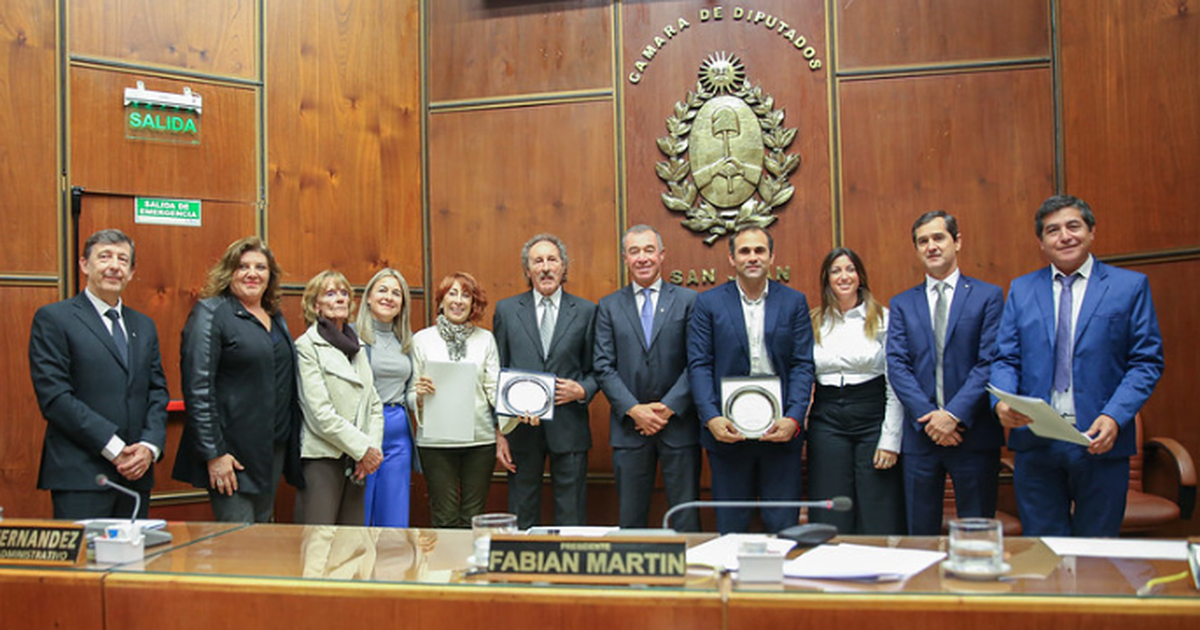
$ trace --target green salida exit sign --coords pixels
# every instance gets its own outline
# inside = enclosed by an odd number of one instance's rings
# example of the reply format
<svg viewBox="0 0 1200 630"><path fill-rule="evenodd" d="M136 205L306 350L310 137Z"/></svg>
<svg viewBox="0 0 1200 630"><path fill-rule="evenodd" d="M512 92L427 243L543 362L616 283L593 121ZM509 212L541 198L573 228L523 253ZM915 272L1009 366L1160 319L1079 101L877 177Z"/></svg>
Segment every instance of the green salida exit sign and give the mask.
<svg viewBox="0 0 1200 630"><path fill-rule="evenodd" d="M198 227L202 225L201 214L201 200L154 198L136 197L135 202L135 223Z"/></svg>

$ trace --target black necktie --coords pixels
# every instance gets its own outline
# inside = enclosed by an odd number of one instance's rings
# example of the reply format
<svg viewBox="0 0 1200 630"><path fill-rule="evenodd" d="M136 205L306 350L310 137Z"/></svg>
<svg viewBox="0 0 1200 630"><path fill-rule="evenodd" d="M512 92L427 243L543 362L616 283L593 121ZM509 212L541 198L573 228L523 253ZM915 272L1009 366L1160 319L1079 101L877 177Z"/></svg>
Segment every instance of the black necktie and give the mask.
<svg viewBox="0 0 1200 630"><path fill-rule="evenodd" d="M113 308L108 310L105 314L112 322L112 336L123 364L128 362L128 347L126 335L121 323L121 316L118 310Z"/></svg>

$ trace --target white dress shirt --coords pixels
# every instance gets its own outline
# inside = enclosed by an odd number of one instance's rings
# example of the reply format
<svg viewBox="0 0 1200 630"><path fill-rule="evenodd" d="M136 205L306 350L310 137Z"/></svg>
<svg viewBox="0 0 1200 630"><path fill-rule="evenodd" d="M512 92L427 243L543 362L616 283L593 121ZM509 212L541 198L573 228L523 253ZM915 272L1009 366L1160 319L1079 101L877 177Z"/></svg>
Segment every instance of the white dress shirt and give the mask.
<svg viewBox="0 0 1200 630"><path fill-rule="evenodd" d="M1072 341L1077 327L1077 322L1090 276L1093 270L1093 258L1090 254L1087 259L1075 273L1079 276L1074 280L1071 293L1072 297L1071 330ZM1073 379L1074 371L1072 370L1071 384L1065 392L1059 392L1051 390L1051 406L1061 414L1068 416L1074 416L1075 412L1073 394ZM1059 278L1065 275L1051 264L1054 311L1054 322L1057 323L1062 287ZM1072 359L1074 354L1072 346ZM1089 424L1093 419L1088 419Z"/></svg>
<svg viewBox="0 0 1200 630"><path fill-rule="evenodd" d="M959 269L955 268L953 272L943 280L938 280L926 274L926 295L928 302L930 317L931 329L936 329L936 324L934 320L936 316L936 304L938 296L937 292L935 288L938 283L944 282L948 285L945 291L945 298L947 302L947 314L949 312L961 273Z"/></svg>
<svg viewBox="0 0 1200 630"><path fill-rule="evenodd" d="M742 288L741 283L736 283L740 295L748 342L750 370L750 375L776 375L765 345L765 303L769 290L769 282L767 282L760 297L755 300L750 300Z"/></svg>
<svg viewBox="0 0 1200 630"><path fill-rule="evenodd" d="M865 335L866 313L865 305L860 305L843 314L836 312L827 314L820 332L820 342L814 345L814 358L817 382L822 385L840 387L865 383L881 376L886 377L886 349L888 310L884 308L882 324L873 339ZM886 403L878 449L899 453L901 448L902 434L903 407L888 382L886 386Z"/></svg>
<svg viewBox="0 0 1200 630"><path fill-rule="evenodd" d="M650 288L650 293L651 305L652 311L656 311L658 299L661 294L662 280L660 275L649 287L643 287L634 282L630 282L630 287L633 292L638 313L640 317L645 299L643 292L643 288Z"/></svg>

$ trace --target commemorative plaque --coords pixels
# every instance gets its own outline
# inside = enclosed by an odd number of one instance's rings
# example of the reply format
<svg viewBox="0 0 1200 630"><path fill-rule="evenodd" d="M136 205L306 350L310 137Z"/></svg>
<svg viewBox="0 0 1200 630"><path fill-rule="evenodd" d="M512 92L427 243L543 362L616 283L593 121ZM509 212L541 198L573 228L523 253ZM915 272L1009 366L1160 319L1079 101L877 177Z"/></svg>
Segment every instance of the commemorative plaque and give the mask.
<svg viewBox="0 0 1200 630"><path fill-rule="evenodd" d="M774 376L762 376L760 377L729 377L722 379L721 386L723 415L730 419L739 432L751 439L757 439L767 432L782 413L781 400L781 386L779 378Z"/></svg>
<svg viewBox="0 0 1200 630"><path fill-rule="evenodd" d="M504 416L535 416L544 421L553 419L555 391L555 375L547 373L509 369L501 369L498 379L497 403L496 414Z"/></svg>

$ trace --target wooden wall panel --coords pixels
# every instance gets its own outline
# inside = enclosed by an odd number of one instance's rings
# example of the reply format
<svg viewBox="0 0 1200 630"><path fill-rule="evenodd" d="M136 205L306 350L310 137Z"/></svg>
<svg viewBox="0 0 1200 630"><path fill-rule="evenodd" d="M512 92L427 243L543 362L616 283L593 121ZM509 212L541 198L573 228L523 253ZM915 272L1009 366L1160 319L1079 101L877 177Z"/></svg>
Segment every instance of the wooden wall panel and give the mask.
<svg viewBox="0 0 1200 630"><path fill-rule="evenodd" d="M429 79L429 100L433 102L579 90L607 89L612 86L612 11L609 0L559 0L531 2L523 0L439 0L426 3L430 28Z"/></svg>
<svg viewBox="0 0 1200 630"><path fill-rule="evenodd" d="M1197 427L1194 401L1197 381L1196 374L1200 373L1200 354L1197 350L1196 331L1197 314L1200 310L1200 297L1192 288L1200 285L1200 261L1194 259L1178 262L1136 265L1129 268L1146 274L1149 278L1164 345L1165 371L1154 393L1143 410L1146 437L1173 437L1186 447L1195 461L1200 463L1200 431ZM1170 531L1175 535L1200 535L1200 518L1194 515L1190 522L1182 523ZM1109 229L1097 232L1096 247L1114 231ZM1106 217L1098 216L1098 230L1104 226Z"/></svg>
<svg viewBox="0 0 1200 630"><path fill-rule="evenodd" d="M11 233L20 234L0 251L0 271L52 274L58 271L57 244L57 128L55 28L56 3L52 0L17 0L0 3L0 66L5 69L0 84L0 218Z"/></svg>
<svg viewBox="0 0 1200 630"><path fill-rule="evenodd" d="M173 68L253 79L257 79L256 52L257 11L260 3L249 0L208 0L204 2L135 0L69 0L68 7L70 41L68 45L72 54L105 57L136 63L169 66Z"/></svg>
<svg viewBox="0 0 1200 630"><path fill-rule="evenodd" d="M163 362L172 399L182 400L179 376L179 352L180 336L188 315L205 282L207 270L217 261L232 241L255 233L255 206L251 204L204 202L202 206L203 226L199 228L140 224L134 223L133 200L128 197L106 196L101 197L85 196L80 222L80 247L89 234L101 229L118 228L130 235L137 246L137 265L134 278L126 288L123 299L131 307L151 317L157 325Z"/></svg>
<svg viewBox="0 0 1200 630"><path fill-rule="evenodd" d="M627 224L653 224L663 233L666 256L665 269L681 271L686 279L689 272L713 271L716 281L696 284L691 287L702 290L723 282L731 275L726 238L706 246L704 238L681 225L685 214L667 210L661 198L668 188L656 173L655 164L668 158L658 148L657 139L669 137L665 120L696 86L701 63L716 52L735 54L744 63L747 79L774 99L774 107L784 113L783 127L797 129L796 138L785 152L800 155L800 166L789 178L796 191L790 202L774 211L777 221L770 228L776 242L776 266L791 269L790 284L812 296L821 259L832 243L829 150L828 71L823 67L813 72L803 54L779 29L784 22L815 49L816 58L826 62L824 3L819 0L757 2L754 10L765 12L776 30L767 29L768 18L753 23L753 17L737 19L728 4L722 18L703 20L698 3L645 1L626 2L623 9L624 64L620 72L624 97L624 144ZM638 71L635 62L646 60L642 53L648 48L658 47L644 70ZM635 84L629 78L635 71L640 75ZM678 31L668 38L666 28ZM656 36L666 43L657 46ZM689 25L681 28L681 18Z"/></svg>
<svg viewBox="0 0 1200 630"><path fill-rule="evenodd" d="M1098 251L1105 253L1129 252L1200 245L1200 179L1195 175L1200 162L1200 35L1199 2L1175 1L1114 0L1100 3L1077 0L1061 0L1062 84L1066 190L1088 201L1102 218L1103 237L1097 240Z"/></svg>
<svg viewBox="0 0 1200 630"><path fill-rule="evenodd" d="M1044 198L1054 193L1053 129L1049 70L1029 69L971 74L845 82L841 87L844 243L859 252L870 271L874 293L884 300L917 282L924 271L911 243L911 223L925 211L943 209L957 216L964 243L959 263L964 272L1004 287L1015 277L1041 264L1033 232L1033 213Z"/></svg>
<svg viewBox="0 0 1200 630"><path fill-rule="evenodd" d="M916 0L889 0L885 2L836 2L838 35L838 66L844 70L872 67L937 64L1010 58L1048 57L1050 48L1049 0L1011 0L1007 2Z"/></svg>
<svg viewBox="0 0 1200 630"><path fill-rule="evenodd" d="M461 269L476 275L493 305L501 299L529 289L520 264L520 249L525 240L540 232L553 232L565 241L571 261L566 289L594 301L614 290L617 253L616 201L611 103L596 102L469 112L442 113L430 117L430 137L431 293L444 275ZM489 327L492 308L485 314Z"/></svg>
<svg viewBox="0 0 1200 630"><path fill-rule="evenodd" d="M88 191L179 198L193 198L254 203L257 199L256 112L255 92L251 89L199 84L193 81L166 79L109 70L78 67L71 70L71 113L70 117L71 185L85 187ZM125 133L124 88L135 86L138 80L144 81L147 89L179 93L188 85L204 97L199 146L127 139Z"/></svg>
<svg viewBox="0 0 1200 630"><path fill-rule="evenodd" d="M0 471L0 503L8 518L48 518L51 514L50 494L37 490L37 478L46 423L40 413L30 378L28 359L29 332L34 314L39 307L59 300L56 287L26 287L0 286L0 300L5 306L0 312L0 327L9 332L0 355L0 387L7 420L0 424Z"/></svg>
<svg viewBox="0 0 1200 630"><path fill-rule="evenodd" d="M269 3L267 10L268 54L267 72L269 201L268 232L272 247L296 277L307 278L328 267L339 268L356 284L366 283L376 270L388 265L400 269L414 286L422 283L419 65L418 1L332 3L315 0Z"/></svg>

